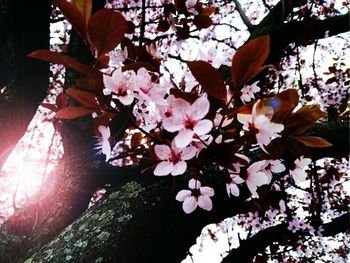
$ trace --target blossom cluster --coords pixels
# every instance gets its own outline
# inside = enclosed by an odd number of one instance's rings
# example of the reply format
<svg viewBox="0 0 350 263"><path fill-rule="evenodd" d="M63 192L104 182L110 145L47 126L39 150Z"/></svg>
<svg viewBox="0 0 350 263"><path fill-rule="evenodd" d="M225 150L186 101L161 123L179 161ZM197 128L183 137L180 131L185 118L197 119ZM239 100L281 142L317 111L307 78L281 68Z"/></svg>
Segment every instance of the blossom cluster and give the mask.
<svg viewBox="0 0 350 263"><path fill-rule="evenodd" d="M105 87L104 94L112 96L112 107L120 103L125 107L132 107L134 115L142 127L144 132L157 133L165 132L169 133L168 138L155 142L152 147L157 161L153 174L157 176L177 176L186 174L190 165L200 158L201 151L217 145L235 143L234 139L225 135L226 128L231 126L235 118L230 118L218 109L215 115L210 114L211 106L207 92L202 92L191 100L173 95L164 83L159 81L158 76L142 68L135 71L123 71L119 67L110 75L104 75L104 81ZM224 166L214 162L212 164L228 174L226 181L226 189L228 196L238 196L240 192L240 185L245 183L253 197L260 197L257 191L260 186L270 184L274 176L286 172L286 167L280 159L269 159L251 162L247 156L237 151L233 156L234 161ZM241 138L250 137L268 155L267 147L274 138L279 138L284 128L284 124L272 122L273 112L263 109L261 100L257 100L253 105L250 113L237 113L236 120L241 126ZM187 213L191 213L198 207L207 210L212 210L212 202L210 198L214 195L214 189L208 186L203 187L199 178L190 178L188 185L189 190L181 190L175 198L183 203L183 210ZM296 183L306 180L305 169L311 160L302 156L290 166L290 175ZM111 157L110 132L108 126L99 126L100 138L96 147L100 153L105 154L107 162ZM244 102L249 102L259 90L256 82L250 86L243 86L241 98Z"/></svg>

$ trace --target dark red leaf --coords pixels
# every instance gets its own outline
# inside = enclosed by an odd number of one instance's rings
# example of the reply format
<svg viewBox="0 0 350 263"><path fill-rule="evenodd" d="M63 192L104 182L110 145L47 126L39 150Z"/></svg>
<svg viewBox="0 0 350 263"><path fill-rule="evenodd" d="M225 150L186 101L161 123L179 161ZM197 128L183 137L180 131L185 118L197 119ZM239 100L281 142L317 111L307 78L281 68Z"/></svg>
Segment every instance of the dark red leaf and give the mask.
<svg viewBox="0 0 350 263"><path fill-rule="evenodd" d="M100 109L100 106L98 102L95 94L93 93L77 89L78 88L70 88L66 90L67 97L68 96L77 102L82 106L96 109Z"/></svg>
<svg viewBox="0 0 350 263"><path fill-rule="evenodd" d="M213 24L212 20L209 16L205 15L198 15L194 18L193 22L195 26L196 26L198 30L204 29L209 27Z"/></svg>
<svg viewBox="0 0 350 263"><path fill-rule="evenodd" d="M326 114L324 112L320 110L320 106L318 105L306 105L301 108L286 121L284 125L285 125L286 130L287 128L291 134L300 134L304 132L315 125L316 121Z"/></svg>
<svg viewBox="0 0 350 263"><path fill-rule="evenodd" d="M85 20L83 15L75 5L71 3L67 2L67 0L54 0L52 1L53 5L57 6L65 17L72 25L77 32L83 37L83 39L87 40L86 33L86 25Z"/></svg>
<svg viewBox="0 0 350 263"><path fill-rule="evenodd" d="M225 83L223 79L216 69L208 63L204 61L191 61L187 63L189 68L193 75L206 92L210 95L221 100L226 101L227 93Z"/></svg>
<svg viewBox="0 0 350 263"><path fill-rule="evenodd" d="M49 62L57 64L61 64L68 68L70 68L78 72L82 73L86 75L95 76L101 75L101 73L93 68L87 65L81 63L76 60L75 59L63 54L58 52L54 52L47 50L38 50L33 52L28 55L29 57L43 60Z"/></svg>
<svg viewBox="0 0 350 263"><path fill-rule="evenodd" d="M165 32L169 30L170 26L170 24L165 20L160 20L157 27L157 30L161 32Z"/></svg>
<svg viewBox="0 0 350 263"><path fill-rule="evenodd" d="M97 51L97 56L103 55L114 49L122 40L127 30L128 26L126 21L124 17L121 13L105 8L98 11L92 15L88 23L88 33L90 41Z"/></svg>
<svg viewBox="0 0 350 263"><path fill-rule="evenodd" d="M86 116L94 112L96 112L96 109L89 108L83 107L73 106L69 106L71 107L67 107L60 110L56 113L56 117L62 119L74 119L79 117Z"/></svg>
<svg viewBox="0 0 350 263"><path fill-rule="evenodd" d="M270 39L269 35L264 35L253 40L244 45L240 48L237 51L234 55L232 61L232 81L235 88L238 88L254 77L269 66L263 65L269 54L270 43Z"/></svg>
<svg viewBox="0 0 350 263"><path fill-rule="evenodd" d="M88 21L91 15L92 9L92 0L72 0L72 2L77 8L81 13L83 16L85 24L87 24Z"/></svg>
<svg viewBox="0 0 350 263"><path fill-rule="evenodd" d="M307 146L309 147L318 148L329 147L333 145L324 139L319 137L313 136L306 136L304 137L295 137L295 139Z"/></svg>

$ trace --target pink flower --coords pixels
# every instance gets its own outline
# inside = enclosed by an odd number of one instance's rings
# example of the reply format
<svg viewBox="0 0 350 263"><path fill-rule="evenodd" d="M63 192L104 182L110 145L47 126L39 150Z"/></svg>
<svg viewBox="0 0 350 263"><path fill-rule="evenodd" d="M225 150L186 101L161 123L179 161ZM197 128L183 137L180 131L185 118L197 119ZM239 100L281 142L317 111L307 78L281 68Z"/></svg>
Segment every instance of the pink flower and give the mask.
<svg viewBox="0 0 350 263"><path fill-rule="evenodd" d="M239 153L235 153L234 156L235 154L234 159L236 161L232 163L232 165L234 169L235 170L231 172L234 172L239 173L241 167L243 167L249 164L249 162L250 162L248 157L244 155Z"/></svg>
<svg viewBox="0 0 350 263"><path fill-rule="evenodd" d="M244 180L240 177L239 176L234 174L230 174L230 175L226 183L226 189L229 196L229 198L231 193L234 196L239 196L239 189L237 185L238 184L240 184L244 182Z"/></svg>
<svg viewBox="0 0 350 263"><path fill-rule="evenodd" d="M260 91L260 87L258 85L257 87L258 80L251 85L245 85L241 90L241 94L240 99L241 97L242 102L249 102L252 100L250 99L255 99L255 97L254 93L256 93Z"/></svg>
<svg viewBox="0 0 350 263"><path fill-rule="evenodd" d="M134 77L134 72L130 71L126 74L130 74L128 76L124 75L121 68L119 68L112 73L112 76L104 75L103 76L103 80L106 88L110 91L114 93L119 101L125 105L129 105L133 102L134 98L132 88L128 79Z"/></svg>
<svg viewBox="0 0 350 263"><path fill-rule="evenodd" d="M284 125L271 122L269 118L262 114L257 115L257 108L260 101L259 99L254 105L251 114L237 114L237 118L239 122L243 124L243 129L246 131L251 133L255 135L258 144L262 150L266 151L264 146L268 145L273 137L279 137L279 133L284 129Z"/></svg>
<svg viewBox="0 0 350 263"><path fill-rule="evenodd" d="M203 119L207 114L209 110L210 105L208 100L206 96L201 96L191 105L190 103L182 99L178 98L173 101L172 107L172 111L170 117L163 119L163 128L170 132L178 132L174 139L175 143L178 148L182 148L185 147L191 143L194 135L200 136L209 133L213 127L213 123L209 120Z"/></svg>
<svg viewBox="0 0 350 263"><path fill-rule="evenodd" d="M260 185L268 184L269 182L268 176L262 171L265 165L265 160L264 160L253 163L248 169L241 168L240 171L240 176L246 183L249 190L252 194L255 197L259 197L258 193L257 192L257 187L262 186Z"/></svg>
<svg viewBox="0 0 350 263"><path fill-rule="evenodd" d="M94 149L99 150L97 153L98 154L105 154L106 158L106 162L110 159L111 155L111 146L109 141L110 137L110 131L109 127L106 127L101 125L101 126L98 127L98 131L100 132L102 137L98 137L97 139L97 143Z"/></svg>
<svg viewBox="0 0 350 263"><path fill-rule="evenodd" d="M187 163L184 161L192 159L196 155L197 149L192 146L181 149L177 148L172 142L171 148L166 145L155 145L154 149L157 156L161 161L156 167L154 171L154 175L159 176L164 176L170 174L176 176L182 174L186 171L187 167Z"/></svg>
<svg viewBox="0 0 350 263"><path fill-rule="evenodd" d="M155 103L155 104L166 105L166 101L165 101L164 97L166 93L166 90L161 87L153 82L152 81L151 77L147 70L144 68L140 68L137 72L137 74L132 80L133 89L136 94L135 96L142 101L148 103L151 101Z"/></svg>
<svg viewBox="0 0 350 263"><path fill-rule="evenodd" d="M309 158L305 158L302 156L300 156L298 160L297 158L294 162L294 167L290 167L293 168L289 170L290 174L296 183L305 181L306 179L306 175L307 175L304 168L305 168L311 163L311 159Z"/></svg>
<svg viewBox="0 0 350 263"><path fill-rule="evenodd" d="M197 207L198 206L203 209L209 212L212 208L212 202L210 198L214 195L214 191L212 188L208 187L201 187L201 185L200 181L193 179L191 179L188 184L189 189L191 190L181 190L176 196L176 200L182 202L183 202L183 208L184 212L188 214L193 212Z"/></svg>
<svg viewBox="0 0 350 263"><path fill-rule="evenodd" d="M196 15L200 14L195 10L196 3L197 5L197 0L186 0L185 4L187 8L188 12L192 13L192 14Z"/></svg>
<svg viewBox="0 0 350 263"><path fill-rule="evenodd" d="M265 169L264 167L264 172L267 176L269 178L269 182L271 182L272 178L272 173L280 173L284 171L285 171L286 167L282 164L280 160L266 160Z"/></svg>

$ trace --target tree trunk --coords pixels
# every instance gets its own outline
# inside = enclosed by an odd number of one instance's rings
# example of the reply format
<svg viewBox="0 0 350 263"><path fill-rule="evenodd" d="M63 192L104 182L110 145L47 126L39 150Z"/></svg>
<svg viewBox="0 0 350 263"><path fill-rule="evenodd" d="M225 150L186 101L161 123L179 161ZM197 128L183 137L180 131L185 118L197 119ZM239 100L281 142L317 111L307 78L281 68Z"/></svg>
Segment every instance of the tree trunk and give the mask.
<svg viewBox="0 0 350 263"><path fill-rule="evenodd" d="M49 49L49 20L51 8L50 1L44 0L32 0L26 1L0 0L0 89L5 87L5 91L0 96L0 168L17 142L23 135L27 128L37 109L40 102L46 97L49 80L49 64L28 58L27 54L38 49Z"/></svg>

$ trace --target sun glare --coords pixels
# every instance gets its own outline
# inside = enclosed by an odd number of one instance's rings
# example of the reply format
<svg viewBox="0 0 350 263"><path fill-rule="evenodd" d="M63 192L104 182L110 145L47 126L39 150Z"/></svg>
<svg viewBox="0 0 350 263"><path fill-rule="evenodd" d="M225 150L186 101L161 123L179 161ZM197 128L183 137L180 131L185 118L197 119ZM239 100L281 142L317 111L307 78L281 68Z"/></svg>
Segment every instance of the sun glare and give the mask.
<svg viewBox="0 0 350 263"><path fill-rule="evenodd" d="M36 115L33 119L26 133L15 147L7 159L0 173L0 190L1 194L0 203L0 224L13 213L15 209L21 207L31 198L40 191L45 194L46 190L41 187L43 182L51 173L62 153L59 136L57 136L51 123L42 121L42 112L38 111Z"/></svg>

